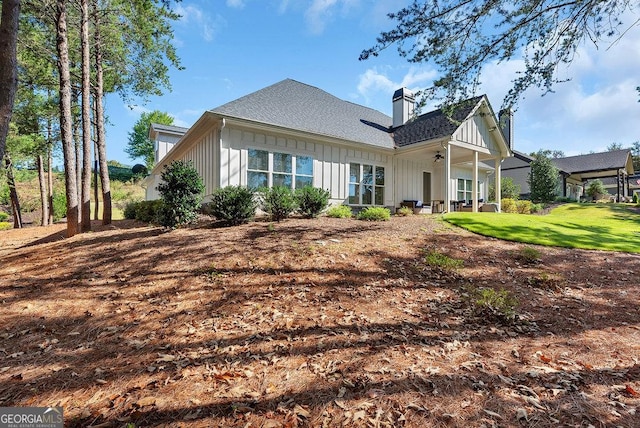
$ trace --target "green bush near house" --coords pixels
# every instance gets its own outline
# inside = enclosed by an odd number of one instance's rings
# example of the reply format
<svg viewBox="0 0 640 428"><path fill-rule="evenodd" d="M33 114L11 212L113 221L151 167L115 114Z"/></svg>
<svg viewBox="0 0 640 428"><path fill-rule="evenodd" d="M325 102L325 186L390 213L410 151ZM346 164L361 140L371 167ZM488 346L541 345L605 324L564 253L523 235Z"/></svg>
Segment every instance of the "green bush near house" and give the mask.
<svg viewBox="0 0 640 428"><path fill-rule="evenodd" d="M123 212L126 219L133 219L147 223L156 223L158 214L163 204L162 200L154 200L150 201L143 201L131 202L126 205Z"/></svg>
<svg viewBox="0 0 640 428"><path fill-rule="evenodd" d="M217 189L212 193L211 201L203 206L204 213L209 215L219 220L228 225L237 225L250 222L255 216L257 205L253 192L249 189L243 186L225 186L227 187Z"/></svg>
<svg viewBox="0 0 640 428"><path fill-rule="evenodd" d="M197 217L199 207L203 197L204 185L200 176L191 162L179 161L174 161L166 166L161 174L162 181L157 187L163 202L159 210L157 217L158 223L164 227L173 228L188 224L194 221Z"/></svg>
<svg viewBox="0 0 640 428"><path fill-rule="evenodd" d="M297 201L294 192L290 187L280 186L274 186L270 188L260 190L261 196L261 209L269 215L271 219L278 222L290 216L297 208Z"/></svg>
<svg viewBox="0 0 640 428"><path fill-rule="evenodd" d="M518 213L521 214L531 214L532 208L532 202L528 200L518 200L516 203L516 208Z"/></svg>
<svg viewBox="0 0 640 428"><path fill-rule="evenodd" d="M389 209L382 207L367 207L358 213L357 218L358 220L371 221L386 221L391 218L391 214Z"/></svg>
<svg viewBox="0 0 640 428"><path fill-rule="evenodd" d="M327 210L326 215L333 218L351 218L353 215L351 207L344 205L338 205L331 207Z"/></svg>
<svg viewBox="0 0 640 428"><path fill-rule="evenodd" d="M8 214L4 212L0 211L0 222L4 222L9 218L9 214Z"/></svg>
<svg viewBox="0 0 640 428"><path fill-rule="evenodd" d="M639 201L638 193L634 193L633 196L633 203L638 205Z"/></svg>
<svg viewBox="0 0 640 428"><path fill-rule="evenodd" d="M319 188L315 188L311 186L306 186L300 189L296 189L295 193L295 197L298 207L296 211L306 218L316 218L328 205L330 195L329 191Z"/></svg>

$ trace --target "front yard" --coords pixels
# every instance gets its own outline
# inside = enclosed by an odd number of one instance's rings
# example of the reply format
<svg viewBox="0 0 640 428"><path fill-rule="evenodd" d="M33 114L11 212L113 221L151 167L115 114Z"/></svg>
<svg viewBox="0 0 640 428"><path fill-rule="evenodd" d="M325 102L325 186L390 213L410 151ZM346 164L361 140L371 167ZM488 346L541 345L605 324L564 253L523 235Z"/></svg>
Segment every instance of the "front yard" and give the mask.
<svg viewBox="0 0 640 428"><path fill-rule="evenodd" d="M571 427L640 426L640 259L636 254L541 247L537 258L528 257L525 245L478 236L421 215L377 223L325 218L314 220L290 219L277 224L262 222L215 230L208 224L170 232L129 221L64 240L64 225L0 233L0 406L64 406L66 427L334 427L475 427L484 426ZM514 298L515 319L503 319L504 304L480 305L477 292L493 289ZM429 259L463 261L438 265Z"/></svg>

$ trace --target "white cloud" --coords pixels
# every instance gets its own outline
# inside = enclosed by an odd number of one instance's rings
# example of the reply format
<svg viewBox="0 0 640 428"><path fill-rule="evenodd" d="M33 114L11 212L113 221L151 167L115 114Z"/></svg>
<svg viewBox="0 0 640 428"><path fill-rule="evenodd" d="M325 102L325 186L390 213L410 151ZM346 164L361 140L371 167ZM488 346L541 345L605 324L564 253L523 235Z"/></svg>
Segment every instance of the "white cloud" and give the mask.
<svg viewBox="0 0 640 428"><path fill-rule="evenodd" d="M309 30L314 34L320 34L324 31L327 21L331 20L334 14L333 7L337 4L338 0L314 0L305 13L305 18L309 26Z"/></svg>
<svg viewBox="0 0 640 428"><path fill-rule="evenodd" d="M200 8L192 4L184 4L178 3L174 11L180 15L181 15L180 22L184 25L194 25L200 28L199 29L202 37L206 42L211 42L215 36L226 24L226 22L222 16L218 14L212 17ZM235 0L236 3L239 0Z"/></svg>
<svg viewBox="0 0 640 428"><path fill-rule="evenodd" d="M245 5L245 1L243 0L226 0L226 3L228 7L237 8L243 8Z"/></svg>
<svg viewBox="0 0 640 428"><path fill-rule="evenodd" d="M357 87L357 97L362 97L368 105L373 99L379 96L383 96L390 100L394 91L402 87L406 87L413 91L417 91L430 85L437 74L434 70L415 67L410 67L406 72L399 81L392 80L388 75L389 72L395 72L391 68L381 71L377 68L368 69L364 73L360 75Z"/></svg>

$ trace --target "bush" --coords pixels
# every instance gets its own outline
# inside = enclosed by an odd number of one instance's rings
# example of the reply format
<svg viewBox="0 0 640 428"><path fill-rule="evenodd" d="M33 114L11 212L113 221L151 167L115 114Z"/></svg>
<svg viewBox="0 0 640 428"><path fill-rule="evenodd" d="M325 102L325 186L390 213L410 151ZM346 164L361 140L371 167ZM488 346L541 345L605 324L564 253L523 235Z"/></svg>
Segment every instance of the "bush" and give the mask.
<svg viewBox="0 0 640 428"><path fill-rule="evenodd" d="M0 222L4 222L5 221L9 218L9 214L8 214L4 212L0 211Z"/></svg>
<svg viewBox="0 0 640 428"><path fill-rule="evenodd" d="M126 219L133 219L147 223L156 223L162 204L162 200L154 200L152 201L146 201L130 202L125 206L123 214Z"/></svg>
<svg viewBox="0 0 640 428"><path fill-rule="evenodd" d="M544 204L538 203L532 203L531 206L531 213L538 213L543 211L544 209Z"/></svg>
<svg viewBox="0 0 640 428"><path fill-rule="evenodd" d="M592 201L596 201L600 199L607 193L601 180L597 179L591 181L588 186L586 190L586 194L591 197Z"/></svg>
<svg viewBox="0 0 640 428"><path fill-rule="evenodd" d="M135 201L131 201L126 204L123 210L123 215L125 219L135 219L136 217L136 213L138 204L139 203Z"/></svg>
<svg viewBox="0 0 640 428"><path fill-rule="evenodd" d="M634 193L633 195L633 199L632 200L634 204L638 204L639 202L639 200L638 193Z"/></svg>
<svg viewBox="0 0 640 428"><path fill-rule="evenodd" d="M66 199L66 195L63 188L63 190L59 191L54 190L53 195L53 217L54 221L57 221L65 217L66 217L67 204Z"/></svg>
<svg viewBox="0 0 640 428"><path fill-rule="evenodd" d="M350 218L353 216L352 211L350 206L344 205L337 205L329 208L326 213L327 217L338 218Z"/></svg>
<svg viewBox="0 0 640 428"><path fill-rule="evenodd" d="M197 217L198 209L202 200L202 194L204 190L204 185L197 171L191 162L179 161L173 161L172 163L164 167L161 177L163 182L158 185L157 189L161 195L163 202L159 210L157 219L160 225L166 227L173 228L193 222Z"/></svg>
<svg viewBox="0 0 640 428"><path fill-rule="evenodd" d="M512 177L502 177L500 187L501 185L501 199L507 198L514 199L518 199L520 195L521 189L521 185L514 183ZM495 201L495 184L491 184L489 187L489 192L488 201Z"/></svg>
<svg viewBox="0 0 640 428"><path fill-rule="evenodd" d="M5 230L11 229L13 226L12 224L8 222L0 221L0 231Z"/></svg>
<svg viewBox="0 0 640 428"><path fill-rule="evenodd" d="M517 208L517 204L516 200L509 198L505 198L501 200L501 211L505 213L516 213L518 212Z"/></svg>
<svg viewBox="0 0 640 428"><path fill-rule="evenodd" d="M237 225L245 223L254 218L257 205L253 192L246 187L238 186L228 186L214 191L211 202L206 204L203 208L205 213L229 225Z"/></svg>
<svg viewBox="0 0 640 428"><path fill-rule="evenodd" d="M518 257L523 263L528 264L535 264L541 262L541 252L537 249L533 247L526 246L526 247L521 248L519 252Z"/></svg>
<svg viewBox="0 0 640 428"><path fill-rule="evenodd" d="M386 208L382 207L367 207L358 213L357 218L358 220L371 221L386 221L390 219L391 215L390 210Z"/></svg>
<svg viewBox="0 0 640 428"><path fill-rule="evenodd" d="M329 191L319 188L315 188L311 186L306 186L300 189L296 189L295 197L298 207L297 212L306 218L316 218L328 205L330 195Z"/></svg>
<svg viewBox="0 0 640 428"><path fill-rule="evenodd" d="M531 200L537 202L548 203L555 200L558 186L558 180L559 174L558 169L544 152L541 150L535 154L534 159L530 164L530 171L528 181L530 188Z"/></svg>
<svg viewBox="0 0 640 428"><path fill-rule="evenodd" d="M396 211L396 215L401 216L409 216L414 214L413 209L409 208L411 207L402 206Z"/></svg>
<svg viewBox="0 0 640 428"><path fill-rule="evenodd" d="M261 208L275 221L279 221L288 217L296 210L297 206L296 198L291 188L283 186L274 186L271 188L260 190L261 196Z"/></svg>
<svg viewBox="0 0 640 428"><path fill-rule="evenodd" d="M518 213L523 214L530 214L531 212L532 202L528 200L519 200L517 201L516 202L516 208Z"/></svg>

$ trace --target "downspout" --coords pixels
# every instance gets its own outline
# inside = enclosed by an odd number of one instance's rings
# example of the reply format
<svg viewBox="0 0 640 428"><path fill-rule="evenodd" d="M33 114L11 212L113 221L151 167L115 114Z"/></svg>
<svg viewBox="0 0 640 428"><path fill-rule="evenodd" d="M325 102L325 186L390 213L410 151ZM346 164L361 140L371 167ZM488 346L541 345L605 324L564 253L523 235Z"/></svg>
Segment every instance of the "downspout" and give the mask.
<svg viewBox="0 0 640 428"><path fill-rule="evenodd" d="M222 152L222 145L223 141L222 132L226 125L226 119L224 117L221 119L221 123L220 127L219 132L218 155L218 165L216 169L217 171L216 176L217 174L217 182L218 188L222 188L221 176L222 158L221 160ZM227 172L227 178L229 173Z"/></svg>

